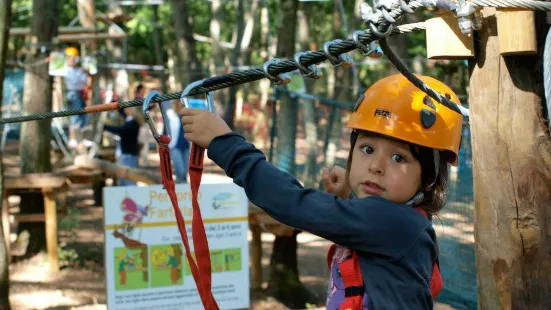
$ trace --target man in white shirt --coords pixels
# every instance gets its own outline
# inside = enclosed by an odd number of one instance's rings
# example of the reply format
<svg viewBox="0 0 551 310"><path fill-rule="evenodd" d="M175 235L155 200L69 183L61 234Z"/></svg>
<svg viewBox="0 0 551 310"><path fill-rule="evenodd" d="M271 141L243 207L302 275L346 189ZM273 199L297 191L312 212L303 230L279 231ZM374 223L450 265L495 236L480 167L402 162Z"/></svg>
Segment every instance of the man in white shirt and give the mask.
<svg viewBox="0 0 551 310"><path fill-rule="evenodd" d="M78 68L79 54L77 49L73 47L70 47L65 50L67 57L68 68L64 80L66 88L66 98L70 109L80 109L85 108L86 105L84 95L84 90L87 85L88 77L86 71L79 67ZM88 123L88 114L83 114L81 115L76 115L71 117L71 125L69 147L75 148L77 144L77 140L74 138L77 132Z"/></svg>

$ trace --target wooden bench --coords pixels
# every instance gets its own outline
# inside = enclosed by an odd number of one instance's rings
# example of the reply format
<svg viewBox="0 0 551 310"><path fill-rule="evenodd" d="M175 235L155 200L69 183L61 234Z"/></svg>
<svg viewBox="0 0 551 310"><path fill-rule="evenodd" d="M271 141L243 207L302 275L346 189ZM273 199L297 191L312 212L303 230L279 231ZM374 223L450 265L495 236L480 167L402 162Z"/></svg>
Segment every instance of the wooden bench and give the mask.
<svg viewBox="0 0 551 310"><path fill-rule="evenodd" d="M65 177L51 174L28 174L18 177L6 177L4 184L4 198L2 210L2 220L8 253L10 245L10 233L8 196L13 195L19 195L30 191L41 192L44 200L44 212L33 214L16 214L15 219L18 223L25 222L45 222L46 245L50 271L55 272L59 271L58 254L57 221L58 213L64 214L67 206L66 201L66 196L67 182ZM61 208L58 209L58 200Z"/></svg>

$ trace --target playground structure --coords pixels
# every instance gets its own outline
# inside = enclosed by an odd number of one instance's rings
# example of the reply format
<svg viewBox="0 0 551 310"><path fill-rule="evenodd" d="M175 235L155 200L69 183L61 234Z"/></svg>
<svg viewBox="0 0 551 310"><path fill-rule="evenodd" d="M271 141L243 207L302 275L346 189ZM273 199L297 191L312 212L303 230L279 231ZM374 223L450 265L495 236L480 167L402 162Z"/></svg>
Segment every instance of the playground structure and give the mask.
<svg viewBox="0 0 551 310"><path fill-rule="evenodd" d="M292 228L284 226L274 221L266 215L258 211L255 206L251 206L251 220L251 229L253 232L253 241L251 253L252 259L252 267L253 281L251 286L253 287L257 285L255 281L258 269L254 269L258 267L258 262L254 257L257 252L257 246L260 239L258 238L260 229L264 229L277 235L287 236L292 232ZM510 44L501 44L502 37L501 33L510 33L506 31L501 31L499 38L500 39L488 37L483 39L489 43L485 48L487 52L491 52L495 55L499 54L504 55L517 54L531 54L535 52L535 36L534 41L528 40L513 40L509 39L505 42L515 42L516 47L511 47ZM473 111L481 114L472 113L476 116L480 116L483 120L483 116L494 113L490 110L485 110L481 108L488 100L486 97L489 91L487 90L477 92L477 87L481 90L481 86L486 79L489 73L479 68L471 81L472 86L471 91L476 95L471 97L469 106L473 107ZM456 59L457 57L464 58L475 57L473 42L467 40L466 42L459 40L462 44L459 49L448 49L451 43L438 51L431 50L430 55L431 58ZM462 30L455 26L455 20L450 21L449 17L444 16L432 19L430 23L427 21L427 41L430 33L431 33L431 38L435 27L438 31L451 30L454 35L444 36L451 40L457 39L458 37L465 38L457 32ZM116 168L99 161L91 161L93 164L86 163L86 161L78 165L75 160L75 164L80 167L87 169L96 169L104 173L110 173L116 175L134 178L141 181L148 180L159 183L158 180L153 177L149 178L144 178L140 175L126 172L117 172ZM286 70L296 70L296 64L290 64L292 61L288 61L281 64L272 66L277 68L276 70L270 71L270 66L266 67L264 72L258 73L257 77L271 76L275 80L277 80L277 74L281 74ZM521 20L525 22L531 18L525 14L533 14L533 12L521 12L522 14L515 12L510 12L512 14L507 14L508 12L504 12L504 14L497 14L498 18L497 27L500 27L500 21L507 20L510 24L512 19L517 21ZM484 221L478 223L478 225L486 224L487 225L496 219L487 214L485 210L481 208L476 208L477 215ZM497 82L497 87L501 83L507 86L507 89L514 89L518 82L516 79L514 84L512 81L507 81L507 73L500 73L501 80ZM504 231L499 230L488 235L492 237L478 236L482 241L491 242L495 242L499 236L494 234L506 233ZM529 230L527 231L521 231L521 236L531 237L527 240L531 244L535 243L533 235L538 233ZM310 65L325 56L323 56L319 55L312 56L312 59L304 62L303 65ZM477 145L475 138L474 140L474 146L482 149L486 149L487 152L491 152L491 145L485 146ZM529 101L535 101L534 96L530 95L530 96L523 97L517 94L517 100L525 99ZM506 273L512 266L506 263L504 267L500 264L500 268L506 268L499 271ZM141 104L138 102L132 102L125 104L118 104L117 107L136 105ZM216 85L211 84L211 86L205 86L203 91L218 89ZM479 171L475 178L484 178L484 173L491 173L487 171ZM505 63L500 64L499 59L497 63L491 58L494 68L505 65ZM531 31L535 34L535 29L528 27L529 28L516 27L516 29ZM531 109L525 108L524 113L529 116L535 112ZM507 303L509 295L499 295L503 302ZM478 123L478 129L488 130L484 123ZM162 101L168 98L165 96L158 96L160 97L152 100L154 101ZM488 300L492 298L489 291L488 293L483 293ZM344 50L351 48L353 46L348 42L350 44L345 44ZM504 99L497 94L496 93L496 102ZM373 39L373 36L366 40L365 37L359 41L367 42L369 40ZM482 260L480 264L491 264L488 261ZM428 26L437 21L437 27L432 26ZM482 200L485 205L490 205L490 202ZM511 247L515 248L514 244L520 241L513 241ZM496 124L495 131L491 132L499 131L498 124ZM484 158L478 158L474 160L484 161ZM200 94L201 90L197 90L194 94ZM492 12L488 12L486 16L491 16ZM476 130L477 123L475 122L473 127ZM442 27L442 25L448 25L447 29ZM532 36L521 36L524 38L529 38ZM525 70L518 69L523 73L526 73ZM499 45L494 40L498 40L500 41ZM429 46L436 46L428 42ZM539 130L533 128L531 132ZM511 188L511 192L515 193L515 190ZM528 211L528 215L532 214L532 211ZM493 27L491 26L485 25L482 27ZM331 52L331 54L339 54L336 52ZM473 121L477 119L476 117L472 117ZM527 145L528 149L532 147L531 145ZM482 134L488 134L488 132L483 132ZM482 199L489 199L482 196ZM480 302L490 302L484 300ZM533 218L529 216L529 219L532 220ZM520 156L518 154L512 157ZM480 247L483 245L476 244ZM486 163L491 167L490 163ZM499 46L499 51L496 49ZM521 241L526 241L521 238ZM517 227L518 230L522 229ZM401 31L399 27L397 28ZM479 110L476 109L477 106Z"/></svg>

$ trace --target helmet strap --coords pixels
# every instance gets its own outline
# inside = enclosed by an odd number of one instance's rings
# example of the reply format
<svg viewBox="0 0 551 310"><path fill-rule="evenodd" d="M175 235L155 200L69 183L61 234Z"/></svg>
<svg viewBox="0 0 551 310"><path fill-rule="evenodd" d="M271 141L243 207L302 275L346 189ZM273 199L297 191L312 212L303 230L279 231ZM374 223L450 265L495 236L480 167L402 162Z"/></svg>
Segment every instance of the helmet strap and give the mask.
<svg viewBox="0 0 551 310"><path fill-rule="evenodd" d="M430 191L436 182L437 179L439 174L440 160L440 154L439 150L435 149L433 149L433 154L435 173L433 181L428 186L423 189L425 190L421 190L414 196L408 201L404 204L407 205L412 205L419 204L424 198L424 191Z"/></svg>

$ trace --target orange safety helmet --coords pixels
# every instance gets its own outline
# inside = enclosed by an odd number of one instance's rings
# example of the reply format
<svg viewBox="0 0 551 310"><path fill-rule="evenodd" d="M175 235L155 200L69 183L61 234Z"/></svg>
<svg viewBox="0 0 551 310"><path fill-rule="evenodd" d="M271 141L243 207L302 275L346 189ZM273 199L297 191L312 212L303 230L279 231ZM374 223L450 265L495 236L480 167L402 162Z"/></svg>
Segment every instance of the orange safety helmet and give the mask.
<svg viewBox="0 0 551 310"><path fill-rule="evenodd" d="M79 52L77 48L73 47L67 47L64 52L65 54L65 55L73 57L78 56L79 56Z"/></svg>
<svg viewBox="0 0 551 310"><path fill-rule="evenodd" d="M453 111L429 97L426 93L419 89L401 74L394 74L377 81L357 100L354 112L346 126L355 130L370 131L422 146L440 150L447 154L446 158L450 164L456 166L461 139L463 116ZM416 75L428 86L438 93L456 103L460 104L457 95L445 84L431 77Z"/></svg>

